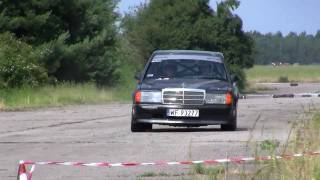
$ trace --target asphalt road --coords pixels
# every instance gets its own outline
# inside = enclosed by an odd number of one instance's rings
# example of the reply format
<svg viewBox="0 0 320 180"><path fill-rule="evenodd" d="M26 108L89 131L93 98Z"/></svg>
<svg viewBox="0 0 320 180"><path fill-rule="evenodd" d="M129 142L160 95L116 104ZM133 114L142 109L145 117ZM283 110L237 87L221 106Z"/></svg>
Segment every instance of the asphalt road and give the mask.
<svg viewBox="0 0 320 180"><path fill-rule="evenodd" d="M164 126L155 126L153 132L139 133L130 133L130 104L91 105L44 109L20 112L0 112L0 180L14 180L16 177L19 160L50 161L70 161L99 162L104 161L113 162L144 162L163 161L200 160L222 158L229 156L251 156L255 150L254 142L274 139L283 144L287 139L293 123L304 118L304 112L320 105L320 98L268 99L247 99L239 101L238 122L238 130L234 132L228 132L220 131L219 126L212 126L201 128L175 128ZM164 172L175 175L190 171L190 166L178 166L138 167L123 168L119 167L109 168L85 167L45 166L37 166L32 180L70 180L135 179L145 172ZM174 177L164 177L164 179L181 179L179 175ZM161 177L153 177L153 179L161 179Z"/></svg>

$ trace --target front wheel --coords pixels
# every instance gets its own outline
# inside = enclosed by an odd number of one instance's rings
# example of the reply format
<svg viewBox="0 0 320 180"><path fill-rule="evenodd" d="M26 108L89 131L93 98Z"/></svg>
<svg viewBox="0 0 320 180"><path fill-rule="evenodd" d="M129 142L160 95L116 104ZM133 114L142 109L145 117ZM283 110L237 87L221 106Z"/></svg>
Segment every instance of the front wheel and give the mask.
<svg viewBox="0 0 320 180"><path fill-rule="evenodd" d="M221 124L221 130L226 131L236 131L237 127L237 110L235 109L233 113L233 116L230 122L231 123L225 124Z"/></svg>
<svg viewBox="0 0 320 180"><path fill-rule="evenodd" d="M236 131L237 127L237 125L235 124L222 124L221 126L221 130L224 131Z"/></svg>
<svg viewBox="0 0 320 180"><path fill-rule="evenodd" d="M135 123L132 119L131 126L131 131L134 132L143 132L147 131L152 130L152 124L140 123Z"/></svg>

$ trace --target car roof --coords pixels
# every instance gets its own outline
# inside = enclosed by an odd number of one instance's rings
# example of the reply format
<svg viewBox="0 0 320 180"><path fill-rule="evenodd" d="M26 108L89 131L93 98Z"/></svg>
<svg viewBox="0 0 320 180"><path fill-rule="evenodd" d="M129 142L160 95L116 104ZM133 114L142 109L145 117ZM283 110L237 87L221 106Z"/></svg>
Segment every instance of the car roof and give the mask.
<svg viewBox="0 0 320 180"><path fill-rule="evenodd" d="M219 52L207 51L188 50L158 50L153 53L155 55L191 55L204 56L208 56L221 58L221 60L225 59L223 53Z"/></svg>

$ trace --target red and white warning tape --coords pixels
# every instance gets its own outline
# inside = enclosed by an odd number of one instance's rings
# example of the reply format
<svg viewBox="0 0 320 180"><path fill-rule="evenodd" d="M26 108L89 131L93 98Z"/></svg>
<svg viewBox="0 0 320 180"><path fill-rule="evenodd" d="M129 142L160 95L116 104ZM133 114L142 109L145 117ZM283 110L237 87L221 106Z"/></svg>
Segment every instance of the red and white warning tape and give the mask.
<svg viewBox="0 0 320 180"><path fill-rule="evenodd" d="M145 162L141 163L137 162L117 163L100 162L96 163L73 162L58 162L54 161L44 162L24 161L20 161L19 168L18 176L18 180L31 180L31 177L36 165L51 165L74 166L97 167L123 167L146 166L160 166L183 165L202 164L213 165L223 163L238 163L236 164L252 161L264 161L280 159L290 159L298 157L311 156L320 156L320 151L315 152L311 152L301 153L291 155L275 156L271 156L249 157L237 157L221 159L210 160L188 161L165 162L148 162L150 163ZM26 170L26 165L32 165L31 171L27 172Z"/></svg>

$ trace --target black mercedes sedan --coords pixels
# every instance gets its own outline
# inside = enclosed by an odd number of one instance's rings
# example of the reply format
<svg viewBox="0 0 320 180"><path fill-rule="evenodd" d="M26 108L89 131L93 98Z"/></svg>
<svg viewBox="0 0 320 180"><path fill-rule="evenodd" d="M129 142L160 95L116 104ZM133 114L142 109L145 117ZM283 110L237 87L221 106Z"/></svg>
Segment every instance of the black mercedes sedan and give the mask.
<svg viewBox="0 0 320 180"><path fill-rule="evenodd" d="M221 125L221 130L231 131L235 131L237 127L237 113L238 91L235 81L228 72L224 60L223 54L218 52L180 50L167 50L165 51L155 51L150 58L143 72L136 76L138 84L133 96L131 128L131 132L141 132L151 130L153 124L176 126L195 127L211 125Z"/></svg>

